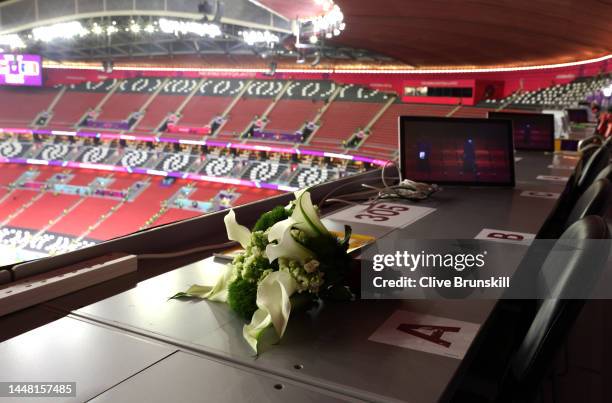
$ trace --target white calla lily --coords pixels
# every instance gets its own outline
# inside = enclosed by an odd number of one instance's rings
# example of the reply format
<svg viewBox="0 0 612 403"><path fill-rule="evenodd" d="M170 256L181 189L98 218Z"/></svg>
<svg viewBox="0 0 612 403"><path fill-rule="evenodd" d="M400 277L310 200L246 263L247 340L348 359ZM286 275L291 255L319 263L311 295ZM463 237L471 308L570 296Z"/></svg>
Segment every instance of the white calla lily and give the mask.
<svg viewBox="0 0 612 403"><path fill-rule="evenodd" d="M246 248L250 241L251 237L251 233L248 228L237 223L235 213L232 208L224 218L224 221L229 240L235 241L239 242L242 247Z"/></svg>
<svg viewBox="0 0 612 403"><path fill-rule="evenodd" d="M229 284L235 280L235 272L230 264L224 266L224 269L220 273L214 286L209 286L193 285L185 292L186 296L200 298L220 302L227 302L228 290Z"/></svg>
<svg viewBox="0 0 612 403"><path fill-rule="evenodd" d="M278 222L271 226L268 233L268 239L270 242L279 241L284 234L287 228L292 228L295 223L294 218L290 217L286 219Z"/></svg>
<svg viewBox="0 0 612 403"><path fill-rule="evenodd" d="M320 220L319 215L312 202L310 193L305 189L295 192L296 204L293 212L291 218L293 218L295 222L295 227L303 231L308 235L314 237L328 234L329 232Z"/></svg>
<svg viewBox="0 0 612 403"><path fill-rule="evenodd" d="M258 352L258 340L265 329L272 324L279 338L283 337L291 310L290 296L294 294L297 288L297 283L290 274L284 271L277 271L266 276L258 285L256 302L259 309L253 314L251 322L243 327L243 336L256 353Z"/></svg>
<svg viewBox="0 0 612 403"><path fill-rule="evenodd" d="M277 241L277 243L271 243L266 246L266 255L270 262L282 257L299 261L303 263L313 256L314 256L313 252L308 249L294 239L291 231L295 222L291 217L287 219L277 223L270 229L268 236L269 241L272 242Z"/></svg>

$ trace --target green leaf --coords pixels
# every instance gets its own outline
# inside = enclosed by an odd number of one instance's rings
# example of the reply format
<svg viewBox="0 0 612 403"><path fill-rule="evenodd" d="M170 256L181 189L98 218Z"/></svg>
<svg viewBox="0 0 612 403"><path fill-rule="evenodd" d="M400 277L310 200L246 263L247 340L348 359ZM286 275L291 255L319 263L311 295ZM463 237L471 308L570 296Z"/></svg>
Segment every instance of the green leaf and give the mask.
<svg viewBox="0 0 612 403"><path fill-rule="evenodd" d="M185 292L179 292L174 295L168 298L168 300L175 299L193 298L195 298Z"/></svg>

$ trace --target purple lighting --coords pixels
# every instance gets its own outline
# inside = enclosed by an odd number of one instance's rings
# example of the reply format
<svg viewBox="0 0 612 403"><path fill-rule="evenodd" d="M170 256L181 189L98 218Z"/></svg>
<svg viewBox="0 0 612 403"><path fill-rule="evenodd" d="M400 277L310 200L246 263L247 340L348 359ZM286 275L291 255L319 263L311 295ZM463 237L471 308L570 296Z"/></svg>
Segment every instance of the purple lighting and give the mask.
<svg viewBox="0 0 612 403"><path fill-rule="evenodd" d="M59 135L80 137L99 138L102 140L109 140L118 139L130 141L156 142L165 143L177 143L189 145L196 145L212 147L228 148L240 150L260 151L290 154L305 155L357 161L379 166L385 166L388 161L369 157L327 152L314 150L307 150L295 148L258 145L241 143L223 142L212 140L193 140L151 136L110 133L82 132L50 130L35 130L19 128L0 128L0 133L32 134L45 135Z"/></svg>
<svg viewBox="0 0 612 403"><path fill-rule="evenodd" d="M231 178L213 177L192 173L170 172L156 170L143 168L117 166L113 165L74 162L70 161L29 159L0 157L0 164L5 163L10 163L34 165L61 166L61 167L78 168L106 171L121 172L159 176L168 176L199 181L220 183L225 184L283 191L288 192L298 190L294 187L275 184Z"/></svg>

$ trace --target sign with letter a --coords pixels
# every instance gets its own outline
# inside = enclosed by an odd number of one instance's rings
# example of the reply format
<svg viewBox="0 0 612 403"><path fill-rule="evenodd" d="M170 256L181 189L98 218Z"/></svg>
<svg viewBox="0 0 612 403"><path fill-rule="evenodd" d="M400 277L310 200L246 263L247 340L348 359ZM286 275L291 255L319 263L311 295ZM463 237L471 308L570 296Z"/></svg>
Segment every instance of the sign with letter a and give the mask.
<svg viewBox="0 0 612 403"><path fill-rule="evenodd" d="M473 340L479 328L477 324L430 315L398 310L371 336L368 340L424 352L462 359Z"/></svg>

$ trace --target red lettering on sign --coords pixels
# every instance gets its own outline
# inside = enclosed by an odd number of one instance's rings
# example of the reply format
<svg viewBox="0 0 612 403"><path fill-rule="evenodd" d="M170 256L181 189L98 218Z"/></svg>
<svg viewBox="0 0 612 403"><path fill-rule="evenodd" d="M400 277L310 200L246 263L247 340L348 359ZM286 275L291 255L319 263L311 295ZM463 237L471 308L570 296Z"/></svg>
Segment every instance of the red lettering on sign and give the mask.
<svg viewBox="0 0 612 403"><path fill-rule="evenodd" d="M376 222L388 221L390 217L394 217L400 215L400 212L404 212L409 210L411 208L404 206L393 205L383 204L378 204L370 206L359 214L355 215L355 218L360 219L369 219Z"/></svg>
<svg viewBox="0 0 612 403"><path fill-rule="evenodd" d="M451 342L441 339L445 332L452 332L456 333L460 331L460 327L439 326L433 325L411 324L402 324L397 327L398 330L412 335L447 348L450 348ZM430 331L432 333L424 333L418 330Z"/></svg>
<svg viewBox="0 0 612 403"><path fill-rule="evenodd" d="M525 238L522 235L509 233L507 234L496 232L492 232L488 234L487 235L488 238L503 239L511 240L516 241L521 241Z"/></svg>

